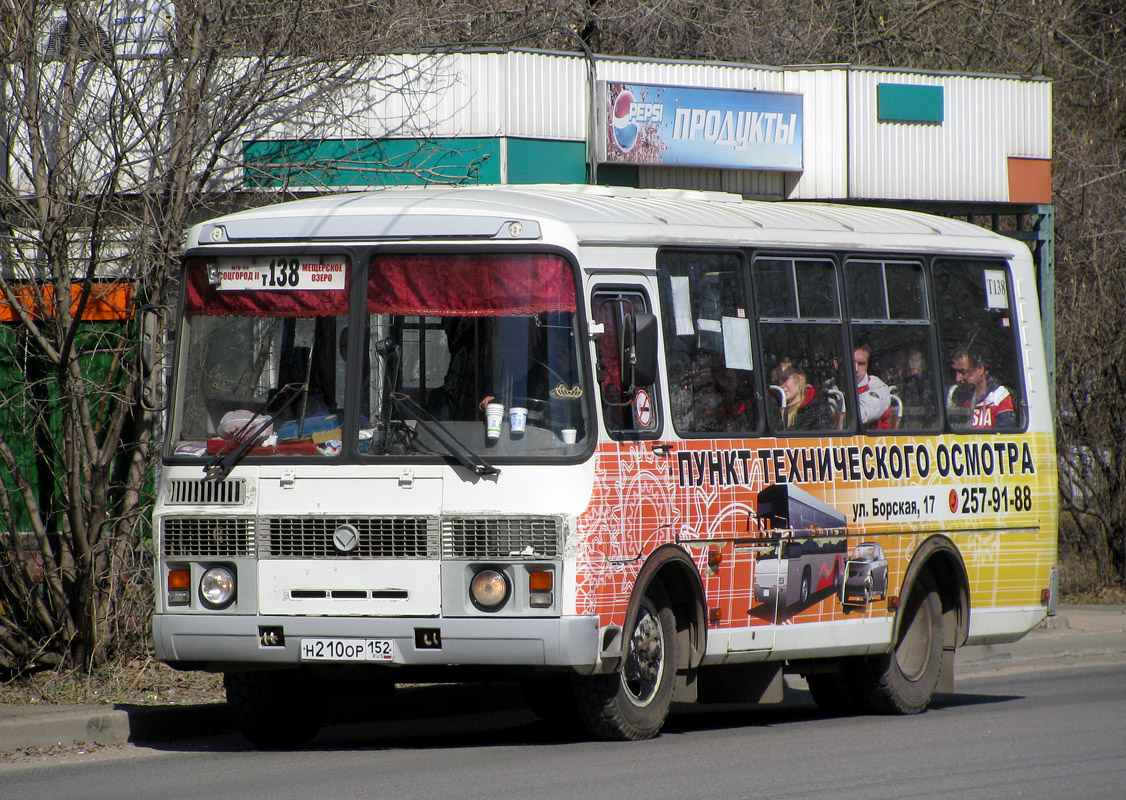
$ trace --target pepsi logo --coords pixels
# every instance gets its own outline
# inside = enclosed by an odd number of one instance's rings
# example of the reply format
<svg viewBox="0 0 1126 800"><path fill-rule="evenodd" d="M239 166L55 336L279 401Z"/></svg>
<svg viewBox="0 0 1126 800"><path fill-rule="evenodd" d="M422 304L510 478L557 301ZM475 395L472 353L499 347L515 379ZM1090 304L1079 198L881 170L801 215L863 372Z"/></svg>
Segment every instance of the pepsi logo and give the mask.
<svg viewBox="0 0 1126 800"><path fill-rule="evenodd" d="M628 152L632 150L638 141L639 135L638 125L632 120L632 111L635 100L633 94L628 91L621 91L614 103L612 124L615 141L621 152Z"/></svg>

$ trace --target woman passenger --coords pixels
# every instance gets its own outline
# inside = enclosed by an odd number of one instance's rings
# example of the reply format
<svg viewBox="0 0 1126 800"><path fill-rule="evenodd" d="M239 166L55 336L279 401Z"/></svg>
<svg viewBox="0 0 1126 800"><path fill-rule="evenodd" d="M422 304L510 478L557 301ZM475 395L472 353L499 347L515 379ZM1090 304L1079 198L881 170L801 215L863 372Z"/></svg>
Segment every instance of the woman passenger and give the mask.
<svg viewBox="0 0 1126 800"><path fill-rule="evenodd" d="M784 408L779 409L775 422L775 428L782 430L832 430L834 426L832 411L826 394L808 383L804 369L796 365L784 364L777 368L776 375L786 401Z"/></svg>

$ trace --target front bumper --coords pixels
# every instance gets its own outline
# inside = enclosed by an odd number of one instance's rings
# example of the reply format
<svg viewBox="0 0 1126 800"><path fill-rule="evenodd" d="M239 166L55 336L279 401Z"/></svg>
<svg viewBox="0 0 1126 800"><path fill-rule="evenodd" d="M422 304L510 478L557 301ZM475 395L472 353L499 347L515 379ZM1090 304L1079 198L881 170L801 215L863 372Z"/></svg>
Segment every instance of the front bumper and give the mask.
<svg viewBox="0 0 1126 800"><path fill-rule="evenodd" d="M300 663L299 652L301 638L372 638L395 640L395 658L391 665L436 667L447 666L594 667L598 662L599 621L595 616L528 619L518 618L452 618L306 617L178 614L155 614L152 621L156 658L171 664L205 665L209 669L259 664L264 666L295 665ZM440 632L441 648L416 648L416 633L418 629ZM280 630L285 640L281 646L262 643L262 628Z"/></svg>

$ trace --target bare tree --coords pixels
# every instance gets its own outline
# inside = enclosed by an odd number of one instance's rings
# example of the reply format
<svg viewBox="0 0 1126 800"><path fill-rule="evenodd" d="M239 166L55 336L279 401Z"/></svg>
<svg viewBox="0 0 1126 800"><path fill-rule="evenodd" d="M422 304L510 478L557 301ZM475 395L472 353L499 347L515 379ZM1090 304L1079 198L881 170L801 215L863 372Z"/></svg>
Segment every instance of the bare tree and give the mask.
<svg viewBox="0 0 1126 800"><path fill-rule="evenodd" d="M1056 81L1055 184L1057 208L1059 423L1064 509L1077 530L1076 544L1095 556L1101 580L1123 575L1126 520L1126 416L1121 411L1126 365L1126 114L1126 10L1110 0L576 0L189 0L167 5L169 18L147 32L150 43L117 41L85 1L0 0L0 290L9 316L0 318L0 515L8 532L0 538L0 668L18 669L70 660L89 667L140 637L147 601L144 552L155 416L136 401L152 384L159 348L142 347L138 307L170 303L180 236L189 222L232 207L276 199L297 182L308 190L327 169L372 171L370 153L315 155L321 138L367 138L426 127L425 108L403 103L397 117L369 107L357 116L356 98L441 86L432 60L371 56L519 40L521 45L572 50L576 34L605 55L722 60L766 64L848 63L869 66L1048 75ZM281 142L255 160L243 142ZM441 180L421 167L419 178Z"/></svg>
<svg viewBox="0 0 1126 800"><path fill-rule="evenodd" d="M0 91L5 148L0 183L0 288L7 320L0 324L0 514L7 532L0 535L0 668L12 670L69 662L89 668L144 637L149 601L146 553L155 414L137 401L143 390L151 396L159 347L142 346L140 306L172 303L180 239L189 222L219 210L278 198L245 191L243 143L263 138L314 143L328 132L341 139L372 128L372 120L357 120L349 99L361 90L393 92L407 83L425 85L431 65L419 61L329 57L321 46L330 42L339 52L370 52L374 45L357 26L314 24L300 3L276 4L268 24L254 25L257 4L218 2L181 3L140 41L124 41L84 2L49 3L0 0ZM385 135L411 123L418 110L409 107L398 117L378 120Z"/></svg>

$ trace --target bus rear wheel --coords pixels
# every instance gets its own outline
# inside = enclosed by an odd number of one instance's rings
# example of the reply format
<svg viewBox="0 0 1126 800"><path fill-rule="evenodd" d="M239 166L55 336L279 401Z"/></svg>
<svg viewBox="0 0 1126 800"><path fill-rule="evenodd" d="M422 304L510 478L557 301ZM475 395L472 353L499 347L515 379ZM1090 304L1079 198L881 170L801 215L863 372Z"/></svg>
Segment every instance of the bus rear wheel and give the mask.
<svg viewBox="0 0 1126 800"><path fill-rule="evenodd" d="M924 711L930 703L938 682L942 656L943 626L941 602L932 580L928 574L923 574L916 583L902 610L896 643L891 652L884 655L850 661L851 681L861 702L872 712L894 714L915 714Z"/></svg>
<svg viewBox="0 0 1126 800"><path fill-rule="evenodd" d="M223 674L228 706L234 726L254 746L264 749L283 749L304 746L315 736L323 724L323 704L321 696L297 670L230 672Z"/></svg>
<svg viewBox="0 0 1126 800"><path fill-rule="evenodd" d="M576 678L574 692L579 717L586 730L598 738L610 740L642 740L656 736L663 725L670 708L678 660L676 621L663 590L654 585L641 600L625 648L622 670L619 674Z"/></svg>

